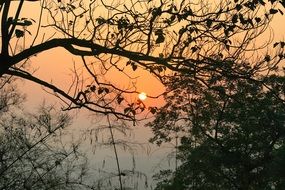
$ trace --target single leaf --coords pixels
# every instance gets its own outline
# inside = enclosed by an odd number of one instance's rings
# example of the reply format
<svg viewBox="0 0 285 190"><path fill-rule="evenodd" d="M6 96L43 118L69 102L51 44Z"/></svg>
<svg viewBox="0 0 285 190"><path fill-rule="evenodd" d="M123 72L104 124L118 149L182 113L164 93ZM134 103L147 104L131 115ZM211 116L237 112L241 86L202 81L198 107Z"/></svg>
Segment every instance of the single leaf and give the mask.
<svg viewBox="0 0 285 190"><path fill-rule="evenodd" d="M149 111L153 114L155 114L157 112L157 108L155 107L149 107Z"/></svg>
<svg viewBox="0 0 285 190"><path fill-rule="evenodd" d="M262 0L258 0L261 5L265 6L267 4Z"/></svg>
<svg viewBox="0 0 285 190"><path fill-rule="evenodd" d="M243 24L247 24L247 22L244 18L242 14L239 14L239 18L241 23Z"/></svg>
<svg viewBox="0 0 285 190"><path fill-rule="evenodd" d="M132 62L130 59L128 62L127 60L126 66L130 65Z"/></svg>
<svg viewBox="0 0 285 190"><path fill-rule="evenodd" d="M93 92L95 92L96 88L96 86L94 85L90 87L90 90Z"/></svg>
<svg viewBox="0 0 285 190"><path fill-rule="evenodd" d="M238 22L238 15L237 14L233 15L232 20L232 21L234 24Z"/></svg>
<svg viewBox="0 0 285 190"><path fill-rule="evenodd" d="M124 109L124 114L128 114L131 110L131 109L132 108L128 107Z"/></svg>
<svg viewBox="0 0 285 190"><path fill-rule="evenodd" d="M206 23L207 27L211 27L211 26L213 22L213 20L209 19L207 19Z"/></svg>
<svg viewBox="0 0 285 190"><path fill-rule="evenodd" d="M227 43L225 46L228 51L229 51L230 47Z"/></svg>
<svg viewBox="0 0 285 190"><path fill-rule="evenodd" d="M258 24L261 20L261 18L257 17L256 16L255 20Z"/></svg>
<svg viewBox="0 0 285 190"><path fill-rule="evenodd" d="M280 2L282 5L284 9L285 7L285 1L284 0Z"/></svg>
<svg viewBox="0 0 285 190"><path fill-rule="evenodd" d="M117 98L117 103L120 104L121 104L124 99L123 97L119 96Z"/></svg>
<svg viewBox="0 0 285 190"><path fill-rule="evenodd" d="M195 47L191 47L192 53L195 53L198 49L198 48L194 46Z"/></svg>
<svg viewBox="0 0 285 190"><path fill-rule="evenodd" d="M137 65L133 63L132 66L133 71L134 71L139 67Z"/></svg>
<svg viewBox="0 0 285 190"><path fill-rule="evenodd" d="M254 25L252 19L247 19L247 23L249 23L253 28Z"/></svg>
<svg viewBox="0 0 285 190"><path fill-rule="evenodd" d="M95 21L97 21L99 25L106 23L106 20L104 18L100 17L95 19L97 20Z"/></svg>
<svg viewBox="0 0 285 190"><path fill-rule="evenodd" d="M183 27L179 30L179 34L181 35L187 31L187 29Z"/></svg>
<svg viewBox="0 0 285 190"><path fill-rule="evenodd" d="M104 92L104 88L99 87L101 88L98 89L98 93L99 95L103 93Z"/></svg>
<svg viewBox="0 0 285 190"><path fill-rule="evenodd" d="M24 20L24 26L28 26L32 25L32 22L28 20Z"/></svg>
<svg viewBox="0 0 285 190"><path fill-rule="evenodd" d="M109 94L108 93L111 91L107 88L104 88L105 93Z"/></svg>
<svg viewBox="0 0 285 190"><path fill-rule="evenodd" d="M158 35L158 36L156 40L156 44L163 43L165 39L164 35L162 34Z"/></svg>
<svg viewBox="0 0 285 190"><path fill-rule="evenodd" d="M136 110L132 109L131 110L132 115L136 115Z"/></svg>
<svg viewBox="0 0 285 190"><path fill-rule="evenodd" d="M264 59L265 61L269 62L271 59L270 55L266 55Z"/></svg>
<svg viewBox="0 0 285 190"><path fill-rule="evenodd" d="M242 9L242 5L241 4L237 4L235 8L238 12L239 11Z"/></svg>
<svg viewBox="0 0 285 190"><path fill-rule="evenodd" d="M165 39L164 34L162 30L163 29L159 29L155 31L155 35L157 36L156 43L157 44L164 42Z"/></svg>
<svg viewBox="0 0 285 190"><path fill-rule="evenodd" d="M274 48L278 46L280 44L277 42L273 44L273 46Z"/></svg>
<svg viewBox="0 0 285 190"><path fill-rule="evenodd" d="M15 33L16 37L19 38L23 37L24 35L24 31L17 29L16 28Z"/></svg>
<svg viewBox="0 0 285 190"><path fill-rule="evenodd" d="M274 14L278 13L278 10L271 8L269 11L270 14Z"/></svg>

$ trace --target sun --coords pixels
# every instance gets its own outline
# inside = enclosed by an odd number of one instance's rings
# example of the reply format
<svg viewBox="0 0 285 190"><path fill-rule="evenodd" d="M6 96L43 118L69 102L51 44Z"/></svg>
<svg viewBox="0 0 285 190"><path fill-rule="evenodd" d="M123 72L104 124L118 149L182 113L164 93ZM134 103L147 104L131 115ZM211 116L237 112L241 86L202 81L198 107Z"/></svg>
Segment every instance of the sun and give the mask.
<svg viewBox="0 0 285 190"><path fill-rule="evenodd" d="M146 93L144 92L140 92L142 93L138 94L138 98L142 101L144 101L147 97Z"/></svg>

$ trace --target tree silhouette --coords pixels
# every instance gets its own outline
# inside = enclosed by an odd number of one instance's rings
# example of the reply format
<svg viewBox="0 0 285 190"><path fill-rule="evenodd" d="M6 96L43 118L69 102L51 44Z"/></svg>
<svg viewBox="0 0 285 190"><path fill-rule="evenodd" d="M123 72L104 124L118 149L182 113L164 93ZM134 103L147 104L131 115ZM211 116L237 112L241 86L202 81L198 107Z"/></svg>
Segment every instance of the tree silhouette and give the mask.
<svg viewBox="0 0 285 190"><path fill-rule="evenodd" d="M192 99L191 94L204 96L209 95L199 106L203 107L209 104L207 99L215 95L210 109L219 108L219 103L225 101L229 95L223 84L229 81L242 81L245 89L252 84L265 88L276 98L282 103L283 98L275 88L266 83L268 76L279 73L280 63L284 58L284 41L273 43L274 53L269 53L270 39L259 46L257 40L264 36L274 15L279 14L283 15L284 1L270 0L258 0L194 1L151 0L129 1L106 1L102 0L94 1L73 0L69 1L59 0L44 0L32 2L23 0L2 0L0 4L1 26L0 76L8 81L13 77L17 77L34 82L45 87L66 103L66 110L79 108L83 107L94 112L104 114L112 114L119 119L135 120L135 115L146 108L137 103L128 103L125 98L126 94L138 93L135 87L123 88L108 80L105 76L108 71L115 70L128 76L130 70L144 69L156 77L169 88L166 97L168 104L160 110L156 108L149 108L151 113L159 112L154 123L155 140L159 143L171 140L173 135L184 131L175 125L179 116L185 112L183 104ZM79 75L75 69L72 82L68 90L59 87L34 75L34 66L33 57L43 52L61 47L71 54L81 58L81 62L76 63L84 69L84 75ZM38 5L39 14L38 18L26 18L21 15L25 6L33 3ZM221 120L211 116L217 116L206 107L197 125L202 122L210 125L213 120ZM197 133L202 139L201 144L210 139L199 127ZM212 146L206 146L210 152ZM185 136L184 140L189 141Z"/></svg>
<svg viewBox="0 0 285 190"><path fill-rule="evenodd" d="M0 189L14 190L21 189L72 189L76 188L89 189L94 189L96 183L92 184L94 180L87 181L87 158L79 150L79 142L74 142L70 143L66 142L66 132L65 128L70 125L70 117L65 113L58 113L53 106L44 106L39 109L37 114L30 114L22 110L21 104L23 100L23 95L19 93L14 85L5 85L0 94L0 175Z"/></svg>
<svg viewBox="0 0 285 190"><path fill-rule="evenodd" d="M135 71L140 68L148 71L164 82L169 75L169 71L186 74L203 82L209 73L214 72L223 75L230 75L234 77L249 77L249 74L266 69L273 69L278 62L283 59L282 49L285 42L279 42L275 44L278 53L271 55L264 54L256 56L252 53L256 58L254 63L247 67L242 64L245 57L252 56L247 52L261 48L253 45L254 40L265 32L274 14L282 13L284 1L243 0L208 2L198 0L197 2L185 1L178 2L170 0L149 0L125 2L121 1L93 1L87 2L80 0L65 1L61 0L46 0L31 2L23 0L14 1L4 0L0 4L1 18L1 33L0 76L15 76L32 81L49 89L67 103L67 109L84 107L94 112L108 114L112 113L119 118L133 120L137 110L135 104L126 104L124 95L128 93L137 93L135 89L123 89L116 85L105 81L104 73L112 69L128 74L127 67ZM66 91L51 83L34 76L29 70L34 65L26 66L28 60L40 53L58 47L62 47L73 55L82 57L82 65L88 75L80 81L73 81L71 91ZM39 18L22 18L23 4L37 3L40 11ZM233 60L239 64L224 68L224 64L231 64ZM98 73L98 66L104 71L101 77ZM246 73L239 73L243 69L247 69ZM118 108L117 104L122 104L124 108ZM13 13L12 8L17 9Z"/></svg>
<svg viewBox="0 0 285 190"><path fill-rule="evenodd" d="M149 125L153 128L155 135L152 140L158 143L174 140L173 134L179 134L180 142L178 149L179 158L182 163L174 173L171 172L163 178L161 178L157 189L204 189L208 188L213 189L283 189L285 184L284 175L281 171L284 170L284 142L285 134L284 89L285 81L284 74L279 75L259 76L258 81L245 79L228 78L224 77L212 79L210 88L203 86L198 83L188 86L188 77L182 80L172 79L180 82L174 82L170 85L173 90L173 96L167 97L167 104L157 114L157 118Z"/></svg>

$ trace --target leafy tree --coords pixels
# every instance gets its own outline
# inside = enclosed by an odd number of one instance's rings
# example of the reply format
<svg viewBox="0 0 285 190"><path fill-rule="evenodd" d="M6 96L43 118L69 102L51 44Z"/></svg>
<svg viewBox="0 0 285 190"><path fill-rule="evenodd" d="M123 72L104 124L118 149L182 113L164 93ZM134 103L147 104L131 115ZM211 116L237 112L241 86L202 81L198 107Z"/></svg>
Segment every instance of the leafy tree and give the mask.
<svg viewBox="0 0 285 190"><path fill-rule="evenodd" d="M277 14L283 14L284 1L270 0L254 0L198 1L147 0L126 2L122 1L91 1L73 0L69 1L59 0L46 0L31 2L23 0L14 1L2 0L0 5L1 21L1 33L0 76L15 76L32 81L49 89L66 102L66 109L79 108L83 107L98 113L113 114L119 118L134 120L140 106L136 104L128 104L125 100L125 94L137 93L135 87L123 88L110 81L106 81L105 74L114 69L120 73L130 74L128 67L135 71L139 68L145 69L163 81L169 74L169 70L187 74L191 77L204 81L210 71L237 77L244 77L253 72L258 72L265 69L273 69L278 62L284 58L282 51L285 42L279 42L275 44L277 51L274 55L257 55L254 63L245 68L242 64L245 57L254 56L247 52L262 48L253 44L256 38L265 32L273 16ZM61 47L73 55L81 57L82 61L76 64L80 65L86 74L79 76L75 69L70 89L65 90L32 74L34 63L26 64L40 52ZM30 5L37 3L40 13L38 18L28 18L20 16L25 4ZM224 64L229 64L233 60L239 64L224 69ZM246 73L241 74L238 67L246 69ZM121 103L124 107L116 106ZM218 59L220 64L216 64Z"/></svg>
<svg viewBox="0 0 285 190"><path fill-rule="evenodd" d="M284 166L285 114L284 110L285 104L285 78L283 73L279 75L257 76L258 80L240 79L228 77L213 77L209 82L210 86L204 86L186 77L173 77L172 82L169 86L173 95L166 97L167 103L163 108L158 111L156 119L150 125L153 129L155 135L153 141L159 143L173 140L175 134L180 137L181 142L178 148L178 157L182 163L177 170L161 178L156 189L248 189L284 189L285 185Z"/></svg>
<svg viewBox="0 0 285 190"><path fill-rule="evenodd" d="M92 182L87 180L87 159L78 149L80 143L71 143L65 142L66 136L65 128L70 124L70 118L67 114L57 113L53 107L42 107L37 114L29 114L21 110L22 95L17 91L15 86L6 85L1 89L0 98L1 107L0 110L0 189L10 190L50 189L73 189L77 188L86 189L94 189L95 185Z"/></svg>

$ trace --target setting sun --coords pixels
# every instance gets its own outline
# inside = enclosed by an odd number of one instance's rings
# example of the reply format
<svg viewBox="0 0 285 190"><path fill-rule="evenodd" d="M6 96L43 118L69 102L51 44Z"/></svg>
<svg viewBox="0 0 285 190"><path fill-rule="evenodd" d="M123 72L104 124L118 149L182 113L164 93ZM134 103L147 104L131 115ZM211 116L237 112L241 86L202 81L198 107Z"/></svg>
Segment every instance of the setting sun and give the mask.
<svg viewBox="0 0 285 190"><path fill-rule="evenodd" d="M142 92L138 95L138 98L142 101L144 101L147 97L146 93Z"/></svg>

